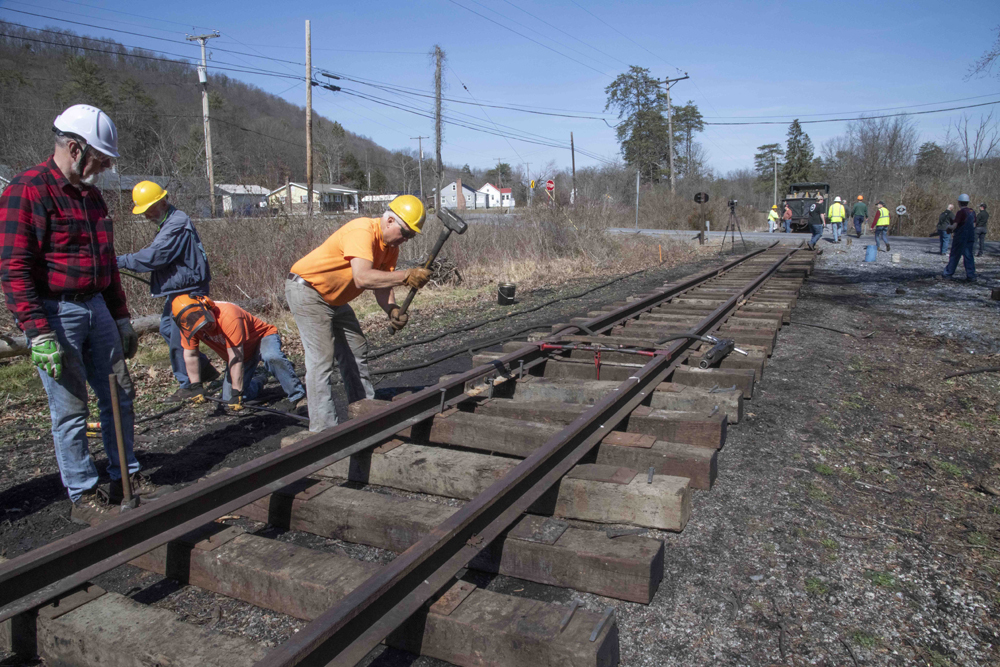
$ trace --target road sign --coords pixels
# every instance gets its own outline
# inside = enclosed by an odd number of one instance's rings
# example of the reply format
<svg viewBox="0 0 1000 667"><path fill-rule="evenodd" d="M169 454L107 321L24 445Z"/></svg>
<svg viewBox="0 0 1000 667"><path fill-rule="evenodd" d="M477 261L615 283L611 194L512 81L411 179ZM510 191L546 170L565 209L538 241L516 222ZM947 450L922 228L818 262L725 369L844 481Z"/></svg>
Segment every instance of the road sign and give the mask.
<svg viewBox="0 0 1000 667"><path fill-rule="evenodd" d="M554 191L555 185L554 181L552 180L547 180L545 186L547 191Z"/></svg>
<svg viewBox="0 0 1000 667"><path fill-rule="evenodd" d="M709 202L709 194L701 192L694 195L694 202L701 204Z"/></svg>
<svg viewBox="0 0 1000 667"><path fill-rule="evenodd" d="M902 216L907 214L907 210L905 206L901 205L896 208L896 211L897 215Z"/></svg>
<svg viewBox="0 0 1000 667"><path fill-rule="evenodd" d="M530 188L533 189L535 188L535 180L532 179L530 182Z"/></svg>

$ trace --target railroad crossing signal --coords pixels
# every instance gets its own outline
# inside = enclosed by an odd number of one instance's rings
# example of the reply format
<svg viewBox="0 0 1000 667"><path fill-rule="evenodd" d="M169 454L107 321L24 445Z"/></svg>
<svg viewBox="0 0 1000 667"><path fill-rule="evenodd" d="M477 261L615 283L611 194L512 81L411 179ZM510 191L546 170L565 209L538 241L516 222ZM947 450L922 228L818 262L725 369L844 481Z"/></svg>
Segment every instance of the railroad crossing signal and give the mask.
<svg viewBox="0 0 1000 667"><path fill-rule="evenodd" d="M905 206L904 205L900 205L895 209L898 216L903 216L907 214L907 210Z"/></svg>
<svg viewBox="0 0 1000 667"><path fill-rule="evenodd" d="M709 200L709 194L702 192L698 192L694 197L694 202L701 204L707 203Z"/></svg>

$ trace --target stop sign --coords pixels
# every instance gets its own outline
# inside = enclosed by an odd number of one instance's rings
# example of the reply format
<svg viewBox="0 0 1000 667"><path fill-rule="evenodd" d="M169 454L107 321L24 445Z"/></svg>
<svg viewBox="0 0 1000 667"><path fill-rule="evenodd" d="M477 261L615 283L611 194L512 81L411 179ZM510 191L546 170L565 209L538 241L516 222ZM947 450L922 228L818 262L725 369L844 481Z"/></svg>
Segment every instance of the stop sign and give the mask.
<svg viewBox="0 0 1000 667"><path fill-rule="evenodd" d="M545 186L547 191L554 191L555 184L553 180L547 180Z"/></svg>

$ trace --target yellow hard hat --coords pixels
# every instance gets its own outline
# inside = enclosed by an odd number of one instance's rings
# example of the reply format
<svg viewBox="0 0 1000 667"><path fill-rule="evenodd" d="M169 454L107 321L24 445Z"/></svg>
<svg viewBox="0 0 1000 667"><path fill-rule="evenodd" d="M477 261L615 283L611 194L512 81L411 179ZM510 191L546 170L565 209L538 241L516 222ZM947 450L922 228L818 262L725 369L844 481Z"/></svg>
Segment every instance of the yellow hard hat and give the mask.
<svg viewBox="0 0 1000 667"><path fill-rule="evenodd" d="M399 195L389 203L389 209L398 215L406 224L410 229L417 233L422 233L422 228L426 218L425 208L422 202L416 197L412 195Z"/></svg>
<svg viewBox="0 0 1000 667"><path fill-rule="evenodd" d="M168 195L168 192L159 185L151 181L142 181L133 188L132 194L135 205L133 209L133 214L139 215L144 213L148 208Z"/></svg>
<svg viewBox="0 0 1000 667"><path fill-rule="evenodd" d="M772 205L772 207L771 208L775 210L777 209L777 205Z"/></svg>

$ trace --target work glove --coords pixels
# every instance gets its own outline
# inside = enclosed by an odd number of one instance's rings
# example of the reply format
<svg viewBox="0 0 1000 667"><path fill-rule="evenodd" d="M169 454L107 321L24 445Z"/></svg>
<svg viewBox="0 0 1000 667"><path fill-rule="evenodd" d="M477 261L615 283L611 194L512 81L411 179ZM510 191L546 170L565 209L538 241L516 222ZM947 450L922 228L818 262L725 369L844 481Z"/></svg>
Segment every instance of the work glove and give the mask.
<svg viewBox="0 0 1000 667"><path fill-rule="evenodd" d="M138 336L131 324L129 317L116 320L121 339L125 359L131 359L137 353L138 345Z"/></svg>
<svg viewBox="0 0 1000 667"><path fill-rule="evenodd" d="M431 271L427 269L419 267L407 269L405 277L404 285L413 289L419 289L426 285L429 280L431 275Z"/></svg>
<svg viewBox="0 0 1000 667"><path fill-rule="evenodd" d="M63 349L55 333L46 333L39 335L32 339L30 352L33 364L57 381L61 377Z"/></svg>
<svg viewBox="0 0 1000 667"><path fill-rule="evenodd" d="M951 234L954 233L954 232L957 227L956 225L949 225L946 229L947 233Z"/></svg>
<svg viewBox="0 0 1000 667"><path fill-rule="evenodd" d="M396 331L402 330L408 322L408 314L402 312L399 306L393 306L389 314L390 326Z"/></svg>
<svg viewBox="0 0 1000 667"><path fill-rule="evenodd" d="M236 413L245 409L243 403L243 391L234 390L233 391L227 405Z"/></svg>
<svg viewBox="0 0 1000 667"><path fill-rule="evenodd" d="M191 382L189 388L193 395L188 399L192 404L199 405L206 402L205 396L206 392L202 382Z"/></svg>

